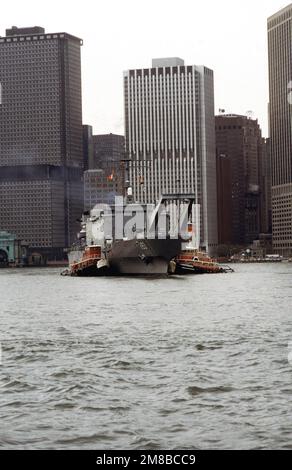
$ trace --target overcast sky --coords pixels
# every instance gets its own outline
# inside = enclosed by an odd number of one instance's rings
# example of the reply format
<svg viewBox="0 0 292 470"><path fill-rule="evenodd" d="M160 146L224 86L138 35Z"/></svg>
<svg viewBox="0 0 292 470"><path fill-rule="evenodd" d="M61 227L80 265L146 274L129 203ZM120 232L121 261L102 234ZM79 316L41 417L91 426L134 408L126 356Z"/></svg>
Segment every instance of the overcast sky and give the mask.
<svg viewBox="0 0 292 470"><path fill-rule="evenodd" d="M206 65L215 71L215 109L223 108L228 112L244 114L253 110L253 117L258 118L263 130L263 135L267 135L268 76L267 69L267 42L266 21L269 16L288 4L281 0L220 0L175 0L52 0L48 1L24 0L15 0L11 2L3 2L1 9L1 28L0 35L4 35L6 27L17 26L44 26L47 32L67 32L83 38L82 57L83 105L83 123L94 125L94 133L123 133L123 89L122 85L123 71L131 68L150 67L152 58L179 56L184 59L187 64Z"/></svg>

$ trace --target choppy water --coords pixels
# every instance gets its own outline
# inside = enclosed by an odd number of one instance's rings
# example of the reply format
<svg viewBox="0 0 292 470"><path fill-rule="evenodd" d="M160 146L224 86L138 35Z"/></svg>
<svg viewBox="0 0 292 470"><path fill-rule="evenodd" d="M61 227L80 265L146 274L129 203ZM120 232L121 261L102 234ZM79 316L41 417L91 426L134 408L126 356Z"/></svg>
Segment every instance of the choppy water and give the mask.
<svg viewBox="0 0 292 470"><path fill-rule="evenodd" d="M235 274L149 280L141 279L61 278L58 269L0 270L0 307L2 355L0 370L0 448L104 449L159 449L292 448L292 366L288 361L288 344L292 339L292 264L237 265Z"/></svg>

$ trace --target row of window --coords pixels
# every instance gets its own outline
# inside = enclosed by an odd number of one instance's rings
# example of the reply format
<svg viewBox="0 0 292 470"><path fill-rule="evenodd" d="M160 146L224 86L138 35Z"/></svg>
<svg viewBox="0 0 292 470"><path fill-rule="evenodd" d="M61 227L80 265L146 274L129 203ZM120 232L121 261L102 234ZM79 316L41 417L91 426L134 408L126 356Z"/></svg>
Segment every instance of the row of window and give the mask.
<svg viewBox="0 0 292 470"><path fill-rule="evenodd" d="M35 41L39 41L48 40L52 39L65 38L65 34L52 34L54 35L46 34L48 35L28 36L24 36L10 37L0 38L0 43L5 43L9 45L12 43L13 46L14 44L15 43L19 43Z"/></svg>

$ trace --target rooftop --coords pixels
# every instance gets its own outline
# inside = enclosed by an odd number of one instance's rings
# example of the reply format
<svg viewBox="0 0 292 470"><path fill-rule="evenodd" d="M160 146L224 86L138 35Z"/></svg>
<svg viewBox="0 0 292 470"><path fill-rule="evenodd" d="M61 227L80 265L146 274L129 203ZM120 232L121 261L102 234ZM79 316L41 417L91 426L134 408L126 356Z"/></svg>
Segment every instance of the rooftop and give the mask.
<svg viewBox="0 0 292 470"><path fill-rule="evenodd" d="M289 4L289 5L283 8L274 14L272 15L268 18L268 22L284 14L289 12L290 9L292 14L292 4Z"/></svg>
<svg viewBox="0 0 292 470"><path fill-rule="evenodd" d="M27 27L23 27L19 28L16 26L12 26L10 29L6 29L6 37L11 36L29 35L34 34L43 34L45 33L45 29L44 28L39 26Z"/></svg>
<svg viewBox="0 0 292 470"><path fill-rule="evenodd" d="M6 29L6 36L0 36L0 43L6 43L17 42L42 40L55 39L71 39L77 41L82 45L83 43L82 39L72 35L64 32L52 33L45 33L45 29L39 26L17 28L16 26L12 26L10 29Z"/></svg>
<svg viewBox="0 0 292 470"><path fill-rule="evenodd" d="M180 58L176 57L173 57L169 58L164 58L152 59L152 68L163 67L167 67L184 66L184 60Z"/></svg>

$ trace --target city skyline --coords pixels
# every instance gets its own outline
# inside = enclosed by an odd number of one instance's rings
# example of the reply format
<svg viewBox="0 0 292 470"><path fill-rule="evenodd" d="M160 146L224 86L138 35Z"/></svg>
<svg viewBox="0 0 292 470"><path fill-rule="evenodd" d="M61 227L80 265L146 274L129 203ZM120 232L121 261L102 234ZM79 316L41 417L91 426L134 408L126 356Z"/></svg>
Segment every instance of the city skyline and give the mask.
<svg viewBox="0 0 292 470"><path fill-rule="evenodd" d="M122 4L113 0L103 3L93 3L86 0L81 11L76 1L70 2L71 15L68 15L69 2L58 3L54 0L49 4L40 6L33 0L29 0L25 5L18 1L14 3L13 9L7 6L2 14L2 22L0 35L4 37L5 29L15 25L43 25L47 32L66 31L84 39L84 47L82 51L83 109L83 123L93 125L95 135L112 132L122 134L124 127L123 92L123 71L133 68L147 68L150 60L156 57L184 57L187 63L203 64L214 70L215 88L215 111L222 107L227 113L245 114L249 111L253 111L253 117L258 119L263 131L264 137L268 135L268 61L266 25L268 17L289 3L278 0L270 0L262 4L249 1L234 6L234 2L226 0L217 5L214 0L203 4L183 0L178 11L173 1L167 2L161 0L155 4L151 1L138 9L133 0L127 0ZM54 14L57 7L58 15Z"/></svg>

